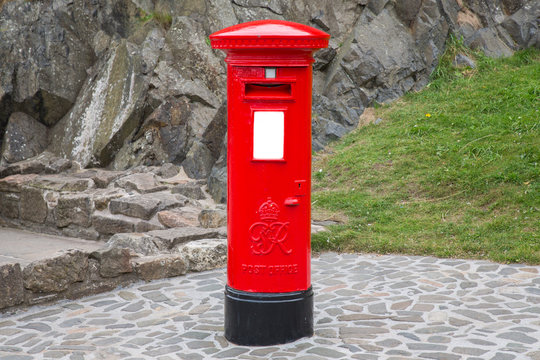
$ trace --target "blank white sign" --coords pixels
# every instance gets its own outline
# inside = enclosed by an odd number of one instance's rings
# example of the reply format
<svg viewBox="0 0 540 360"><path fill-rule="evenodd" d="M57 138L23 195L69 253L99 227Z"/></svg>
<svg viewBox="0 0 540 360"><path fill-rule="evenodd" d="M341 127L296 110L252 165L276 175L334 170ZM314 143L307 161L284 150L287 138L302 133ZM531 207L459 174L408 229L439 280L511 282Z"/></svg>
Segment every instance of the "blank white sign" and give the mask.
<svg viewBox="0 0 540 360"><path fill-rule="evenodd" d="M276 68L265 68L265 78L270 79L272 79L276 78Z"/></svg>
<svg viewBox="0 0 540 360"><path fill-rule="evenodd" d="M255 111L254 114L253 139L253 158L256 160L279 160L283 159L284 153L284 112L280 111Z"/></svg>

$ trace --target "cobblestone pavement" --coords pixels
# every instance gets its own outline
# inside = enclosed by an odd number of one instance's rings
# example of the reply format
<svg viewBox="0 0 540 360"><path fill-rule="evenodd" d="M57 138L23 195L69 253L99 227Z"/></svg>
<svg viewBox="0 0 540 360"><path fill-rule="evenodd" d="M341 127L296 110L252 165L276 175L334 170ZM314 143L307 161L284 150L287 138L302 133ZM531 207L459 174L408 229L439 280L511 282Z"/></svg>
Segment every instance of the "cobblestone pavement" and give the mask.
<svg viewBox="0 0 540 360"><path fill-rule="evenodd" d="M313 260L313 284L315 292L315 336L284 345L265 347L247 347L231 345L223 338L223 296L225 273L222 269L147 283L141 283L101 295L0 315L0 359L160 359L362 359L540 359L540 266L503 265L482 261L450 260L422 257L361 255L326 253Z"/></svg>

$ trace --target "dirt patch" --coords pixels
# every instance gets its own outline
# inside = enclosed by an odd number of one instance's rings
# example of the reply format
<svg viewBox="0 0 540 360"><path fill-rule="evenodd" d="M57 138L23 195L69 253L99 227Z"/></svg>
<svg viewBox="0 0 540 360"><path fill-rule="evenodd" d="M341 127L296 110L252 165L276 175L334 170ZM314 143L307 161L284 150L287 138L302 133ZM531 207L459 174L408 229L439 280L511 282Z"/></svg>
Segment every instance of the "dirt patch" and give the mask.
<svg viewBox="0 0 540 360"><path fill-rule="evenodd" d="M375 109L372 107L368 107L370 108L366 108L362 114L359 119L358 127L360 128L368 125L374 123L377 119L376 115L375 114Z"/></svg>
<svg viewBox="0 0 540 360"><path fill-rule="evenodd" d="M326 148L325 148L313 156L312 160L314 168L318 166L322 167L326 165L328 161L335 153L332 149Z"/></svg>
<svg viewBox="0 0 540 360"><path fill-rule="evenodd" d="M326 209L312 207L312 212L311 216L313 221L321 222L324 221L331 221L343 224L348 222L348 217L344 214L340 212L335 211L331 211Z"/></svg>
<svg viewBox="0 0 540 360"><path fill-rule="evenodd" d="M387 161L383 163L376 163L372 165L372 169L374 170L381 171L387 169L392 168L393 164L394 163L390 160Z"/></svg>
<svg viewBox="0 0 540 360"><path fill-rule="evenodd" d="M468 9L462 9L458 14L457 20L458 24L462 25L467 24L471 26L476 30L481 28L482 26L481 21L478 16Z"/></svg>
<svg viewBox="0 0 540 360"><path fill-rule="evenodd" d="M424 192L421 187L418 183L410 182L412 183L408 183L404 186L406 191L409 196L409 200L404 200L400 201L400 204L404 205L405 204L417 203L418 202L433 201L433 199L426 196L425 192Z"/></svg>

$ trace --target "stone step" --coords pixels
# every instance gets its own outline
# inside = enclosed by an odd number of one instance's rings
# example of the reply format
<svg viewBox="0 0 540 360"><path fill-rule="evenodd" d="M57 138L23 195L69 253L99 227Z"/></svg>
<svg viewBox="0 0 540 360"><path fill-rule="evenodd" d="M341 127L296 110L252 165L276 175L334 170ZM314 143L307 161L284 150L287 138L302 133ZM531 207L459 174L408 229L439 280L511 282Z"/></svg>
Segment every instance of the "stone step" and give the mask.
<svg viewBox="0 0 540 360"><path fill-rule="evenodd" d="M24 228L39 232L80 237L91 240L99 239L106 240L115 233L140 232L183 226L187 227L200 225L199 214L204 208L210 211L217 206L205 191L205 182L191 179L178 171L177 167L171 164L165 164L160 168L143 166L124 171L113 171L102 169L85 169L71 168L63 173L15 174L0 179L0 224L10 227ZM53 159L36 157L34 161L49 161Z"/></svg>
<svg viewBox="0 0 540 360"><path fill-rule="evenodd" d="M185 206L185 207L168 210L161 211L157 213L157 218L160 223L166 227L170 228L192 226L197 226L201 225L199 219L201 209L193 206Z"/></svg>
<svg viewBox="0 0 540 360"><path fill-rule="evenodd" d="M195 182L188 183L175 185L171 190L172 193L179 194L183 195L189 198L200 200L205 199L206 195L202 189L201 185Z"/></svg>
<svg viewBox="0 0 540 360"><path fill-rule="evenodd" d="M189 202L188 198L182 195L176 194L172 194L168 192L159 192L155 193L140 195L134 195L111 200L109 204L109 209L112 214L121 214L146 220L150 220L158 211L184 206Z"/></svg>
<svg viewBox="0 0 540 360"><path fill-rule="evenodd" d="M22 230L0 227L0 266L14 262L19 263L23 267L35 261L45 258L53 257L59 251L70 249L77 249L83 251L91 252L103 247L104 243L93 241L83 240L75 238L41 234Z"/></svg>
<svg viewBox="0 0 540 360"><path fill-rule="evenodd" d="M150 193L160 191L167 189L167 186L162 184L161 183L156 175L152 173L137 173L118 178L115 182L115 186L125 189L129 191L135 191L139 193Z"/></svg>
<svg viewBox="0 0 540 360"><path fill-rule="evenodd" d="M142 280L146 281L182 275L192 271L203 271L225 266L227 254L226 228L208 228L186 227L149 231L145 233L121 233L113 235L107 243L41 234L0 227L0 288L0 310L8 308L33 305L68 298L72 299L111 290L119 286Z"/></svg>
<svg viewBox="0 0 540 360"><path fill-rule="evenodd" d="M125 285L140 280L146 281L182 275L192 271L203 271L225 266L227 255L226 228L211 228L185 227L151 231L144 233L122 233L113 235L107 243L33 233L25 231L0 227L0 302L0 311L7 308L33 305L67 298L71 299L111 290L121 285Z"/></svg>
<svg viewBox="0 0 540 360"><path fill-rule="evenodd" d="M95 212L92 216L92 223L93 227L98 233L110 236L118 233L141 232L163 228L160 223L153 223L139 219L130 217L123 215L115 215L105 212Z"/></svg>
<svg viewBox="0 0 540 360"><path fill-rule="evenodd" d="M172 229L147 233L117 234L107 244L70 238L46 235L0 227L0 268L0 310L8 308L33 305L68 298L75 298L111 290L119 286L142 280L146 281L168 277L179 276L191 271L201 271L226 266L226 238L205 238L205 236L217 237L224 231L192 228ZM159 248L154 242L160 244Z"/></svg>
<svg viewBox="0 0 540 360"><path fill-rule="evenodd" d="M178 228L174 228L162 230L156 230L146 233L151 237L158 248L162 251L170 250L181 244L183 244L190 241L208 238L226 237L226 228L208 229L197 227L180 227Z"/></svg>

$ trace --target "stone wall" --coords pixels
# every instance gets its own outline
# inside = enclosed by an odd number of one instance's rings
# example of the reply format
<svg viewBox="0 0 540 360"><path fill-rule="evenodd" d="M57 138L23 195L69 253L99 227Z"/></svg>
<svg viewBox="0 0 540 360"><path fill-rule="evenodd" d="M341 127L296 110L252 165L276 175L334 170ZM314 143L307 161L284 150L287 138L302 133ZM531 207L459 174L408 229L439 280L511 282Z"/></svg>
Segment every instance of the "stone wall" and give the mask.
<svg viewBox="0 0 540 360"><path fill-rule="evenodd" d="M113 234L138 232L160 237L159 232L170 228L221 227L225 225L226 212L223 205L216 205L205 191L205 180L191 180L175 165L168 163L158 167L139 166L126 171L113 171L101 169L78 169L77 163L57 157L46 152L38 156L0 169L0 225L28 229L38 232L94 240L108 240ZM224 236L223 230L212 230L199 231L197 236L207 237Z"/></svg>
<svg viewBox="0 0 540 360"><path fill-rule="evenodd" d="M205 180L190 180L178 167L170 163L157 167L140 166L126 171L113 171L101 169L80 169L75 162L54 156L46 152L36 157L0 168L0 226L30 229L38 232L102 241L97 251L69 250L22 266L18 263L0 265L0 309L35 304L65 298L74 298L105 291L139 280L149 280L182 275L189 271L200 271L226 265L226 213L223 205L216 205L205 191Z"/></svg>
<svg viewBox="0 0 540 360"><path fill-rule="evenodd" d="M166 163L182 165L186 174L195 179L208 179L209 189L216 201L225 201L226 151L224 143L226 124L225 66L222 52L209 48L208 35L227 26L256 19L284 19L316 26L332 35L329 48L318 52L314 66L313 129L313 148L317 150L355 128L364 109L374 103L392 101L408 91L421 89L426 85L445 48L445 41L451 32L463 36L467 45L484 51L491 56L506 56L518 49L540 45L539 19L540 5L536 0L346 0L334 2L322 0L274 0L266 2L255 0L111 0L83 1L50 0L36 1L14 0L0 5L0 129L1 163L5 165L34 156L45 150L78 163L84 168L97 167L121 170L141 165L156 166ZM25 196L37 196L51 189L34 190Z"/></svg>
<svg viewBox="0 0 540 360"><path fill-rule="evenodd" d="M207 239L203 236L190 238L179 231L172 231L179 243L167 250L164 249L146 253L140 245L135 249L129 248L129 242L142 234L127 234L111 239L107 245L96 251L66 250L46 259L35 261L23 267L18 263L0 265L0 311L18 306L28 306L61 299L72 299L103 292L141 280L147 281L183 275L188 272L209 270L226 265L227 239ZM153 243L148 236L147 241Z"/></svg>

